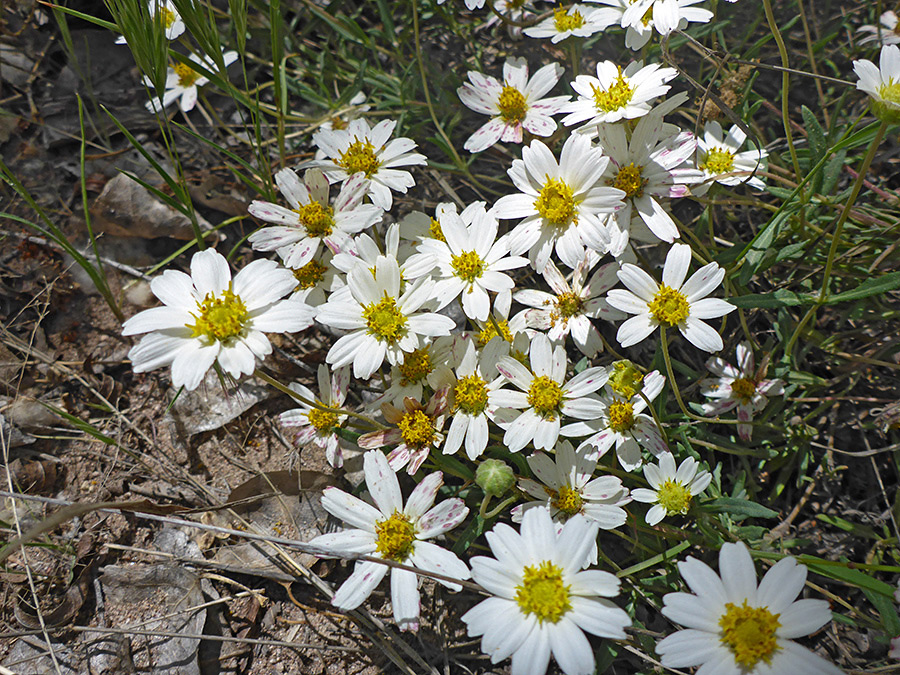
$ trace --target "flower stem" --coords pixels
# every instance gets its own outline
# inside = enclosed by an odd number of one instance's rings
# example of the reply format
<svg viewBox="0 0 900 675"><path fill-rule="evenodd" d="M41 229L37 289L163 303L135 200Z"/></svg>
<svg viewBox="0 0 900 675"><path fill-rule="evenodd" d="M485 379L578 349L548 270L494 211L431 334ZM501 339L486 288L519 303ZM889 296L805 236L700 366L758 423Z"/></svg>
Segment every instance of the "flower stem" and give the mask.
<svg viewBox="0 0 900 675"><path fill-rule="evenodd" d="M670 385L680 408L683 414L694 420L704 422L709 422L709 419L698 416L688 410L684 403L675 378L668 347L667 328L661 326L661 344L666 368Z"/></svg>

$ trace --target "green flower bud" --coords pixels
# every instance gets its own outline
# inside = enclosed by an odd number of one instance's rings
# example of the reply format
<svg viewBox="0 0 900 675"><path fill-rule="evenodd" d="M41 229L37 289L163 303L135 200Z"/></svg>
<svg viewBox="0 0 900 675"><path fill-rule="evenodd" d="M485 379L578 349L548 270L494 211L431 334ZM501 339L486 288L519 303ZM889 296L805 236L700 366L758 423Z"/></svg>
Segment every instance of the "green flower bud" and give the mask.
<svg viewBox="0 0 900 675"><path fill-rule="evenodd" d="M475 482L486 494L497 497L502 495L512 488L515 482L515 475L513 471L506 463L501 460L495 459L486 459L480 463L476 471Z"/></svg>
<svg viewBox="0 0 900 675"><path fill-rule="evenodd" d="M642 387L643 375L631 361L627 360L620 360L613 363L611 371L609 375L608 383L614 392L626 399L630 399L641 391Z"/></svg>

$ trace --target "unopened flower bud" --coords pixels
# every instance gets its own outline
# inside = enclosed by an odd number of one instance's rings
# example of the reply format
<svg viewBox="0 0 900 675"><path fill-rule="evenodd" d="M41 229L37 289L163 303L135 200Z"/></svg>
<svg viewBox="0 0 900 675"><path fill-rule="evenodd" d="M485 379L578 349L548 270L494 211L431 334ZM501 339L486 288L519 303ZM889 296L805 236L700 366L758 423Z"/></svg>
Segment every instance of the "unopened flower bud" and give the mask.
<svg viewBox="0 0 900 675"><path fill-rule="evenodd" d="M614 392L626 399L630 399L641 391L642 387L643 375L631 361L627 360L620 360L613 363L611 371L609 375L608 383Z"/></svg>
<svg viewBox="0 0 900 675"><path fill-rule="evenodd" d="M495 459L486 459L480 463L476 471L475 480L476 484L487 494L495 497L499 497L508 491L515 484L515 475L513 471L506 463L501 460Z"/></svg>

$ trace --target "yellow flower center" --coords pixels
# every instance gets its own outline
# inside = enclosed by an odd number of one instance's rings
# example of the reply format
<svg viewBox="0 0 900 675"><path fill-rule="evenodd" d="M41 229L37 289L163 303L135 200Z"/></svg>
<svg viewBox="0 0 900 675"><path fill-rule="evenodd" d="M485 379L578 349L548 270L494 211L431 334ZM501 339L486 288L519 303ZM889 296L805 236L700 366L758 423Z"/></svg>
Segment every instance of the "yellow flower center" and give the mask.
<svg viewBox="0 0 900 675"><path fill-rule="evenodd" d="M625 198L637 197L641 197L643 193L643 188L646 182L642 175L642 166L635 166L633 162L625 166L621 167L614 178L610 183L614 187L623 191L626 193Z"/></svg>
<svg viewBox="0 0 900 675"><path fill-rule="evenodd" d="M192 313L195 320L194 325L187 325L191 330L193 338L203 336L212 341L225 341L240 334L249 317L249 313L240 297L234 294L230 287L218 298L212 293L208 293L202 303L198 304L199 316Z"/></svg>
<svg viewBox="0 0 900 675"><path fill-rule="evenodd" d="M610 374L608 383L614 392L627 399L633 398L642 388L643 375L630 361L624 360L613 362L613 370Z"/></svg>
<svg viewBox="0 0 900 675"><path fill-rule="evenodd" d="M441 226L439 221L435 218L431 218L431 222L429 228L429 233L431 237L439 241L446 243L446 240L443 234Z"/></svg>
<svg viewBox="0 0 900 675"><path fill-rule="evenodd" d="M551 321L555 324L557 319L561 318L566 320L583 312L584 303L582 298L578 295L572 292L567 292L557 296L555 303L555 311L551 313Z"/></svg>
<svg viewBox="0 0 900 675"><path fill-rule="evenodd" d="M485 263L476 252L472 251L451 256L451 266L456 276L470 284L482 276L485 267Z"/></svg>
<svg viewBox="0 0 900 675"><path fill-rule="evenodd" d="M554 24L557 31L561 33L575 30L583 26L584 19L580 12L577 10L569 14L566 8L558 8L554 13Z"/></svg>
<svg viewBox="0 0 900 675"><path fill-rule="evenodd" d="M498 335L498 333L492 321L488 321L483 327L478 336L479 347L483 347L492 339ZM513 336L509 329L508 321L504 320L497 320L497 325L500 329L500 334L506 342L513 343Z"/></svg>
<svg viewBox="0 0 900 675"><path fill-rule="evenodd" d="M319 432L327 432L333 429L337 424L338 418L337 414L315 408L311 408L306 414L310 424Z"/></svg>
<svg viewBox="0 0 900 675"><path fill-rule="evenodd" d="M522 93L516 87L509 85L505 85L502 90L498 101L498 105L501 119L505 122L510 123L516 123L524 120L528 107L525 99Z"/></svg>
<svg viewBox="0 0 900 675"><path fill-rule="evenodd" d="M397 367L402 376L400 384L404 386L421 381L433 370L430 355L427 349L417 349L412 352L405 354L403 363Z"/></svg>
<svg viewBox="0 0 900 675"><path fill-rule="evenodd" d="M664 326L674 326L684 322L690 313L690 307L685 295L663 283L648 307L650 312L654 319Z"/></svg>
<svg viewBox="0 0 900 675"><path fill-rule="evenodd" d="M546 488L551 498L549 503L567 516L572 516L581 512L583 504L583 499L580 493L576 490L568 486L564 485L558 491Z"/></svg>
<svg viewBox="0 0 900 675"><path fill-rule="evenodd" d="M618 78L606 89L601 89L592 85L595 106L599 111L606 112L611 112L625 107L632 99L634 90L621 74L621 67Z"/></svg>
<svg viewBox="0 0 900 675"><path fill-rule="evenodd" d="M331 234L334 224L332 207L323 205L317 201L313 201L308 204L302 205L294 211L298 214L300 223L307 231L308 236L313 237L324 237Z"/></svg>
<svg viewBox="0 0 900 675"><path fill-rule="evenodd" d="M488 394L485 381L477 374L473 374L459 378L454 388L454 392L456 407L470 415L478 415L484 412L486 408L488 399Z"/></svg>
<svg viewBox="0 0 900 675"><path fill-rule="evenodd" d="M576 202L573 196L573 191L564 181L549 177L534 204L535 208L542 217L552 225L559 227L565 226L573 221L577 224L577 216L575 212Z"/></svg>
<svg viewBox="0 0 900 675"><path fill-rule="evenodd" d="M189 66L187 64L179 62L173 65L173 70L178 78L178 85L183 88L187 88L193 85L200 76L200 75Z"/></svg>
<svg viewBox="0 0 900 675"><path fill-rule="evenodd" d="M546 419L553 420L559 412L559 408L562 401L562 390L559 384L547 376L536 376L530 386L527 395L527 402L537 413Z"/></svg>
<svg viewBox="0 0 900 675"><path fill-rule="evenodd" d="M375 524L376 542L376 549L384 558L403 563L413 551L416 532L414 525L410 523L407 516L396 510L389 518Z"/></svg>
<svg viewBox="0 0 900 675"><path fill-rule="evenodd" d="M669 515L684 514L688 512L692 496L688 488L675 480L667 479L663 483L657 490L657 496L659 504L664 507Z"/></svg>
<svg viewBox="0 0 900 675"><path fill-rule="evenodd" d="M878 93L881 99L900 106L900 81L895 81L891 77L888 82L879 86Z"/></svg>
<svg viewBox="0 0 900 675"><path fill-rule="evenodd" d="M417 409L406 413L398 423L398 427L405 444L412 448L421 449L431 445L436 433L431 418L421 410Z"/></svg>
<svg viewBox="0 0 900 675"><path fill-rule="evenodd" d="M747 378L737 378L732 383L731 387L734 397L742 399L745 403L751 401L756 392L757 387L755 382Z"/></svg>
<svg viewBox="0 0 900 675"><path fill-rule="evenodd" d="M609 404L608 411L608 427L614 431L621 433L631 430L634 425L634 419L633 406L630 402L622 401L614 401Z"/></svg>
<svg viewBox="0 0 900 675"><path fill-rule="evenodd" d="M298 288L304 290L313 288L324 279L324 275L328 268L327 266L314 259L305 265L292 271L298 283Z"/></svg>
<svg viewBox="0 0 900 675"><path fill-rule="evenodd" d="M341 155L335 163L344 168L348 174L363 172L367 177L371 177L378 169L381 163L376 156L374 147L368 139L361 139L356 138Z"/></svg>
<svg viewBox="0 0 900 675"><path fill-rule="evenodd" d="M641 19L642 23L645 27L648 26L653 17L653 5L650 6Z"/></svg>
<svg viewBox="0 0 900 675"><path fill-rule="evenodd" d="M742 666L742 670L752 671L760 661L770 664L773 654L780 648L777 644L775 633L781 624L778 620L779 614L773 614L766 608L749 607L745 598L741 607L731 603L725 603L726 611L719 621L719 625L722 629L721 642L727 646L733 654L736 662Z"/></svg>
<svg viewBox="0 0 900 675"><path fill-rule="evenodd" d="M162 7L159 11L158 17L159 16L163 24L166 29L170 28L173 24L175 20L175 15L172 11L165 7Z"/></svg>
<svg viewBox="0 0 900 675"><path fill-rule="evenodd" d="M522 611L526 614L532 614L536 616L539 622L557 623L562 617L572 609L570 598L570 586L563 585L562 570L550 561L544 561L538 566L526 566L523 570L523 580L516 588L516 601Z"/></svg>
<svg viewBox="0 0 900 675"><path fill-rule="evenodd" d="M372 303L363 308L362 314L367 323L369 333L386 342L394 342L403 336L406 332L407 317L401 312L397 306L395 298L389 296L385 293L384 298L377 303Z"/></svg>
<svg viewBox="0 0 900 675"><path fill-rule="evenodd" d="M706 156L706 161L698 167L714 175L722 174L731 172L734 167L734 154L724 148L716 147L709 150Z"/></svg>

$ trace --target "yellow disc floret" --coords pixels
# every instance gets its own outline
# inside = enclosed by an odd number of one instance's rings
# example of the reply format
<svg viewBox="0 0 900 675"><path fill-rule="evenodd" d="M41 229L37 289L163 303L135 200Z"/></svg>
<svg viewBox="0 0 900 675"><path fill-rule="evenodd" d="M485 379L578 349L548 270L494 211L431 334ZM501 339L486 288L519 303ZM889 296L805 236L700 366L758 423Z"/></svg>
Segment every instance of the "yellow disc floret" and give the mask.
<svg viewBox="0 0 900 675"><path fill-rule="evenodd" d="M455 403L457 408L470 415L478 415L484 412L486 408L488 400L488 394L485 381L477 373L459 378L454 388Z"/></svg>
<svg viewBox="0 0 900 675"><path fill-rule="evenodd" d="M757 386L755 382L747 378L737 378L732 382L731 387L732 392L735 398L739 398L746 403L750 402L755 395Z"/></svg>
<svg viewBox="0 0 900 675"><path fill-rule="evenodd" d="M436 434L432 419L421 410L413 410L405 414L398 423L398 427L401 433L404 443L411 448L420 449L425 448L431 445Z"/></svg>
<svg viewBox="0 0 900 675"><path fill-rule="evenodd" d="M557 416L563 397L562 389L559 384L547 376L536 376L532 382L527 393L527 402L534 409L536 413L549 420L553 420Z"/></svg>
<svg viewBox="0 0 900 675"><path fill-rule="evenodd" d="M688 488L677 481L669 479L664 481L657 491L657 495L659 504L664 507L669 515L682 514L686 514L690 506L692 496Z"/></svg>
<svg viewBox="0 0 900 675"><path fill-rule="evenodd" d="M324 276L328 269L327 266L314 259L305 265L292 271L298 283L298 289L305 290L313 288L324 279Z"/></svg>
<svg viewBox="0 0 900 675"><path fill-rule="evenodd" d="M376 544L376 549L384 558L403 563L413 551L414 547L416 531L414 526L409 520L407 516L396 510L390 517L375 524Z"/></svg>
<svg viewBox="0 0 900 675"><path fill-rule="evenodd" d="M403 363L397 366L402 376L400 383L403 386L419 382L424 379L433 371L433 367L430 354L427 349L417 349L413 351L405 354Z"/></svg>
<svg viewBox="0 0 900 675"><path fill-rule="evenodd" d="M523 570L523 580L516 588L516 601L522 611L526 614L533 614L541 622L556 623L573 608L570 599L570 586L563 584L562 569L549 561L545 561L537 566L526 566Z"/></svg>
<svg viewBox="0 0 900 675"><path fill-rule="evenodd" d="M634 365L633 363L627 360L620 360L613 363L613 369L609 376L608 384L612 388L614 392L627 399L633 398L637 393L641 391L644 376Z"/></svg>
<svg viewBox="0 0 900 675"><path fill-rule="evenodd" d="M511 123L518 123L524 120L528 107L527 103L523 95L516 87L509 85L505 85L502 90L498 102L498 106L501 118L504 122Z"/></svg>
<svg viewBox="0 0 900 675"><path fill-rule="evenodd" d="M478 336L479 347L483 347L492 339L498 335L498 333L493 321L488 321L483 327ZM496 323L500 330L500 334L506 342L513 343L513 336L509 328L508 320L497 320Z"/></svg>
<svg viewBox="0 0 900 675"><path fill-rule="evenodd" d="M565 321L574 316L582 314L584 309L584 301L578 294L571 292L566 292L557 296L555 303L555 310L551 312L551 320L554 324L560 319Z"/></svg>
<svg viewBox="0 0 900 675"><path fill-rule="evenodd" d="M705 162L699 165L700 169L707 171L711 174L715 175L727 173L731 172L734 167L734 154L726 149L719 147L711 148L707 153Z"/></svg>
<svg viewBox="0 0 900 675"><path fill-rule="evenodd" d="M175 15L172 11L165 7L162 7L159 11L159 16L163 24L166 29L170 28L173 24L175 20Z"/></svg>
<svg viewBox="0 0 900 675"><path fill-rule="evenodd" d="M407 317L403 314L397 306L396 299L385 294L383 299L377 303L372 303L364 307L362 314L367 323L368 332L383 341L393 343L402 337L406 332Z"/></svg>
<svg viewBox="0 0 900 675"><path fill-rule="evenodd" d="M684 294L664 284L663 283L648 306L651 316L662 326L673 326L683 323L688 317L690 313L690 306Z"/></svg>
<svg viewBox="0 0 900 675"><path fill-rule="evenodd" d="M308 204L302 205L294 211L298 214L300 224L307 230L308 237L324 237L330 235L334 227L333 211L332 207L320 203L316 201L312 201Z"/></svg>
<svg viewBox="0 0 900 675"><path fill-rule="evenodd" d="M563 180L548 178L534 204L535 208L542 217L552 225L559 227L568 225L573 221L577 224L577 215L575 209L577 204L573 196L573 191Z"/></svg>
<svg viewBox="0 0 900 675"><path fill-rule="evenodd" d="M626 192L625 198L637 197L641 197L643 193L643 189L646 182L642 175L642 166L636 166L633 162L620 168L615 177L609 184L616 188Z"/></svg>
<svg viewBox="0 0 900 675"><path fill-rule="evenodd" d="M306 414L310 424L319 432L330 432L337 424L338 418L337 414L316 408L311 408Z"/></svg>
<svg viewBox="0 0 900 675"><path fill-rule="evenodd" d="M609 404L607 413L608 415L608 425L611 430L622 433L629 431L634 427L634 419L633 406L630 402L622 401L614 401Z"/></svg>
<svg viewBox="0 0 900 675"><path fill-rule="evenodd" d="M241 334L245 324L249 318L249 312L240 297L234 294L230 287L217 297L212 293L208 293L202 302L198 306L199 315L191 313L195 320L194 325L187 325L191 330L193 338L203 336L212 341L226 341Z"/></svg>
<svg viewBox="0 0 900 675"><path fill-rule="evenodd" d="M558 491L550 489L550 504L556 508L567 516L571 516L581 512L583 504L583 499L580 493L576 490L566 485L562 485Z"/></svg>
<svg viewBox="0 0 900 675"><path fill-rule="evenodd" d="M484 272L485 267L485 263L475 250L451 256L451 266L456 276L465 281L471 284L477 279L481 277Z"/></svg>
<svg viewBox="0 0 900 675"><path fill-rule="evenodd" d="M362 172L369 178L377 171L381 164L376 155L374 145L367 139L361 139L354 137L354 141L349 145L346 151L342 152L336 163L343 168L348 174L352 174Z"/></svg>
<svg viewBox="0 0 900 675"><path fill-rule="evenodd" d="M721 641L733 654L742 671L752 672L760 661L770 664L773 655L780 648L777 643L776 632L781 625L778 620L779 614L772 614L766 607L748 607L746 598L741 606L726 602L726 610L719 620L719 625L722 631Z"/></svg>
<svg viewBox="0 0 900 675"><path fill-rule="evenodd" d="M178 78L178 85L183 88L187 88L193 85L200 76L200 74L193 70L191 67L184 63L177 63L172 66L174 72Z"/></svg>
<svg viewBox="0 0 900 675"><path fill-rule="evenodd" d="M431 218L429 229L429 233L431 237L439 241L446 243L446 240L443 234L441 225L439 221L435 218Z"/></svg>
<svg viewBox="0 0 900 675"><path fill-rule="evenodd" d="M884 100L896 105L900 105L900 81L896 81L891 77L888 82L881 85L878 89L879 96Z"/></svg>
<svg viewBox="0 0 900 675"><path fill-rule="evenodd" d="M584 22L584 18L580 12L576 10L569 14L566 8L558 8L554 13L554 25L557 31L561 33L575 30L583 26Z"/></svg>
<svg viewBox="0 0 900 675"><path fill-rule="evenodd" d="M602 112L611 112L625 107L631 102L634 92L634 88L630 86L621 73L621 69L619 69L619 74L616 80L606 89L601 89L592 85L594 102L596 109Z"/></svg>

